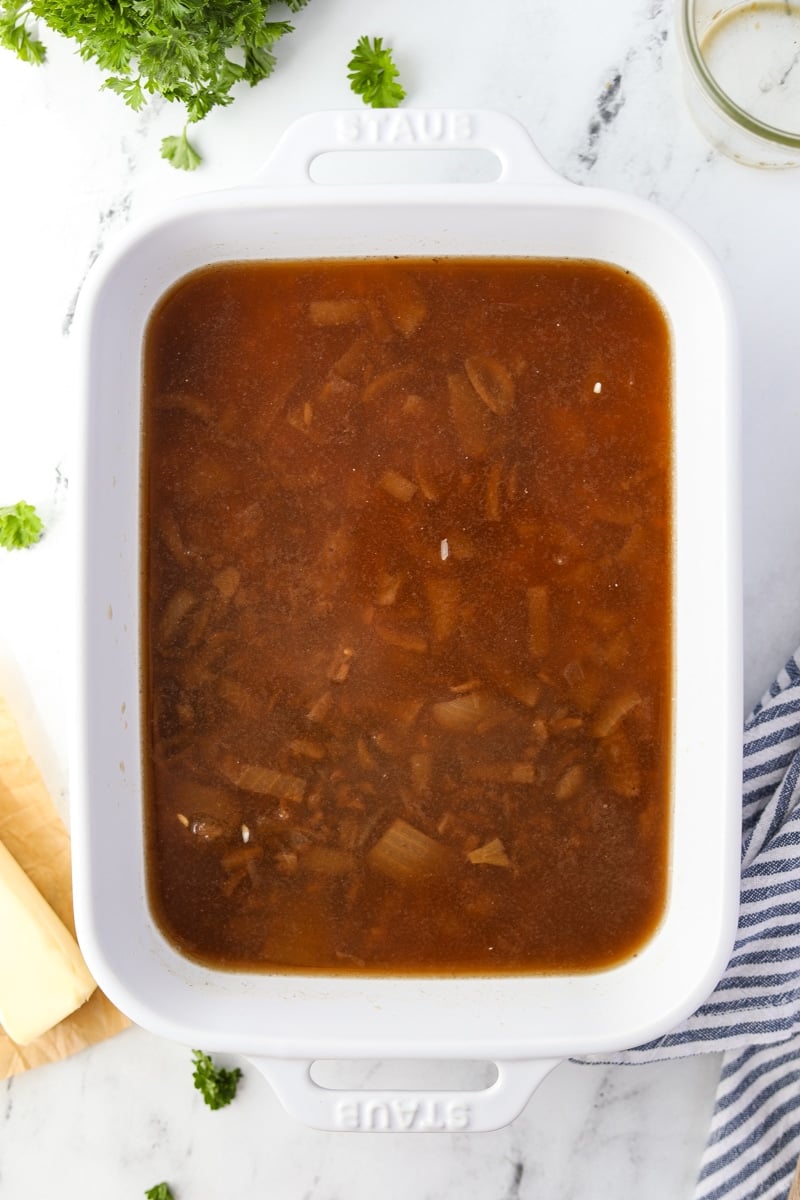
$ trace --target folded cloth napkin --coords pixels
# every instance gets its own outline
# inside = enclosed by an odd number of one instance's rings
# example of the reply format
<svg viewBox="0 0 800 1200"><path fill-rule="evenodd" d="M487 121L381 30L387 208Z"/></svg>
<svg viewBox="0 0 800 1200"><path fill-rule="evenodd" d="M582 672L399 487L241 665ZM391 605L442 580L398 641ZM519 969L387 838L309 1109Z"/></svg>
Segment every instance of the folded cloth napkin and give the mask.
<svg viewBox="0 0 800 1200"><path fill-rule="evenodd" d="M744 728L742 867L739 925L734 950L727 968L711 996L689 1019L665 1036L631 1050L601 1058L603 1062L636 1064L720 1050L724 1055L711 1128L693 1200L786 1200L800 1148L800 803L800 650L796 651L746 722ZM599 1055L581 1061L598 1062Z"/></svg>

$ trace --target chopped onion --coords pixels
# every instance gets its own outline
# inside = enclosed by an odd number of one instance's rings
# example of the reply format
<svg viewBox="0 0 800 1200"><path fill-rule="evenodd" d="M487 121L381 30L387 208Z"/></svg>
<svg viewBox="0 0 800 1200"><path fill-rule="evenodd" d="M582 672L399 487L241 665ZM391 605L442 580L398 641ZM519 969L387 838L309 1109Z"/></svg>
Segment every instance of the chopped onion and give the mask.
<svg viewBox="0 0 800 1200"><path fill-rule="evenodd" d="M366 856L371 868L401 883L419 882L432 875L440 875L448 866L451 860L450 850L443 845L401 819L396 819Z"/></svg>
<svg viewBox="0 0 800 1200"><path fill-rule="evenodd" d="M244 790L298 803L303 801L307 781L297 776L280 772L258 764L241 763L232 757L227 757L224 761L221 768L224 775L236 786Z"/></svg>
<svg viewBox="0 0 800 1200"><path fill-rule="evenodd" d="M620 727L604 740L603 745L604 764L608 783L615 794L625 799L635 799L641 794L641 772L638 761L630 742L625 733L624 728Z"/></svg>
<svg viewBox="0 0 800 1200"><path fill-rule="evenodd" d="M425 580L425 589L429 611L432 638L435 643L441 643L447 640L458 628L461 590L459 581L453 576L445 577L432 576Z"/></svg>
<svg viewBox="0 0 800 1200"><path fill-rule="evenodd" d="M431 502L438 502L441 498L441 489L436 480L433 467L418 454L414 460L414 472L422 495L425 500Z"/></svg>
<svg viewBox="0 0 800 1200"><path fill-rule="evenodd" d="M333 698L331 692L327 691L320 696L311 706L307 712L307 718L316 723L320 723L324 722L330 711L333 704Z"/></svg>
<svg viewBox="0 0 800 1200"><path fill-rule="evenodd" d="M373 403L388 393L393 392L402 394L405 389L400 386L412 373L414 369L412 364L391 368L376 375L365 387L362 394L362 400L368 404Z"/></svg>
<svg viewBox="0 0 800 1200"><path fill-rule="evenodd" d="M335 375L351 382L362 378L373 351L370 340L367 336L361 334L333 364L333 371Z"/></svg>
<svg viewBox="0 0 800 1200"><path fill-rule="evenodd" d="M630 688L612 697L603 707L597 715L592 727L592 734L598 738L603 738L615 730L622 720L641 703L641 695L634 689Z"/></svg>
<svg viewBox="0 0 800 1200"><path fill-rule="evenodd" d="M512 377L502 364L493 358L473 356L465 360L465 369L470 383L483 402L491 411L500 416L506 416L513 407L515 395L515 386Z"/></svg>
<svg viewBox="0 0 800 1200"><path fill-rule="evenodd" d="M247 866L261 859L264 853L263 847L255 845L244 845L228 852L221 858L221 865L225 871L235 871Z"/></svg>
<svg viewBox="0 0 800 1200"><path fill-rule="evenodd" d="M417 490L417 485L398 472L389 469L380 477L379 484L384 491L395 499L404 502L411 501Z"/></svg>
<svg viewBox="0 0 800 1200"><path fill-rule="evenodd" d="M532 708L536 707L541 694L541 684L536 678L516 673L504 668L499 668L491 663L486 663L486 674L507 694L527 707Z"/></svg>
<svg viewBox="0 0 800 1200"><path fill-rule="evenodd" d="M159 409L170 411L180 411L206 422L211 421L215 415L214 406L208 401L194 393L183 391L176 391L161 394L157 397L156 404Z"/></svg>
<svg viewBox="0 0 800 1200"><path fill-rule="evenodd" d="M398 276L393 277L391 285L387 290L384 298L389 317L396 330L407 337L415 333L427 318L428 307L422 292L414 280L407 276Z"/></svg>
<svg viewBox="0 0 800 1200"><path fill-rule="evenodd" d="M243 716L256 719L262 708L257 698L252 692L238 681L221 675L217 680L216 689L220 697L228 703Z"/></svg>
<svg viewBox="0 0 800 1200"><path fill-rule="evenodd" d="M485 515L487 520L491 522L497 522L501 521L500 487L502 476L502 463L493 463L489 470L487 478L485 500Z"/></svg>
<svg viewBox="0 0 800 1200"><path fill-rule="evenodd" d="M572 798L583 786L585 775L584 767L580 764L572 764L563 774L556 783L555 790L556 799L563 800Z"/></svg>
<svg viewBox="0 0 800 1200"><path fill-rule="evenodd" d="M381 607L389 607L395 604L400 587L403 581L403 575L399 573L393 574L387 571L381 571L378 575L374 596L375 604Z"/></svg>
<svg viewBox="0 0 800 1200"><path fill-rule="evenodd" d="M376 623L374 627L377 635L382 641L395 647L417 653L427 653L428 643L426 639L416 632L384 624Z"/></svg>
<svg viewBox="0 0 800 1200"><path fill-rule="evenodd" d="M232 566L228 566L217 572L214 578L214 584L222 597L226 599L230 599L235 595L239 588L241 580L241 576L239 570Z"/></svg>
<svg viewBox="0 0 800 1200"><path fill-rule="evenodd" d="M171 594L161 618L160 627L160 636L162 640L169 643L174 640L184 619L197 603L198 599L194 594L183 588L179 588Z"/></svg>
<svg viewBox="0 0 800 1200"><path fill-rule="evenodd" d="M451 374L448 378L448 386L451 415L459 441L464 452L469 457L480 459L486 456L489 446L489 436L488 413L470 382L464 375Z"/></svg>
<svg viewBox="0 0 800 1200"><path fill-rule="evenodd" d="M293 740L289 744L289 748L297 755L315 760L321 760L325 758L328 753L322 744L311 739L303 738L298 738Z"/></svg>
<svg viewBox="0 0 800 1200"><path fill-rule="evenodd" d="M357 299L341 299L337 300L322 300L312 301L309 305L309 316L311 323L319 327L345 325L359 320L363 312L361 301Z"/></svg>
<svg viewBox="0 0 800 1200"><path fill-rule="evenodd" d="M342 683L346 680L349 674L354 654L353 648L349 646L343 646L338 648L330 663L327 673L327 677L331 682Z"/></svg>
<svg viewBox="0 0 800 1200"><path fill-rule="evenodd" d="M452 699L433 704L431 711L434 719L439 726L454 732L471 732L493 715L495 708L492 701L485 693L474 691L458 695Z"/></svg>
<svg viewBox="0 0 800 1200"><path fill-rule="evenodd" d="M527 588L528 612L529 649L531 657L538 659L546 656L549 650L550 640L549 590L546 586L535 586Z"/></svg>
<svg viewBox="0 0 800 1200"><path fill-rule="evenodd" d="M430 788L432 776L433 759L430 752L420 752L411 755L409 760L411 784L413 791L419 795L427 793Z"/></svg>
<svg viewBox="0 0 800 1200"><path fill-rule="evenodd" d="M486 865L509 868L511 864L500 838L495 838L484 845L470 852L467 856L469 862L475 865Z"/></svg>

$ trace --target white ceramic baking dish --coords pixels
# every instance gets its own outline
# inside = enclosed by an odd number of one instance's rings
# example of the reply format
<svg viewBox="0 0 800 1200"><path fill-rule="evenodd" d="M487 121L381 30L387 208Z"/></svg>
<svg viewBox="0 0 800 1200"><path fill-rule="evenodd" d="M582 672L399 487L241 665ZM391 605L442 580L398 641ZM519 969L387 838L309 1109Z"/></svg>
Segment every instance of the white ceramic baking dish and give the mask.
<svg viewBox="0 0 800 1200"><path fill-rule="evenodd" d="M163 1036L212 1051L242 1052L259 1064L288 1109L310 1124L327 1129L490 1129L512 1120L547 1071L563 1056L614 1051L661 1035L695 1008L713 988L730 952L737 913L740 800L740 662L737 375L731 309L723 279L704 247L672 218L640 199L567 184L544 164L523 129L509 118L488 112L404 110L398 113L336 112L306 116L290 128L260 176L246 187L194 197L128 235L96 268L78 316L85 341L84 457L79 499L81 598L78 728L71 781L76 917L82 949L103 990L137 1023ZM612 969L582 975L399 979L231 973L208 969L182 957L161 935L150 916L145 883L140 757L139 572L139 455L142 340L145 323L157 299L179 277L203 264L221 260L427 254L573 257L605 260L632 271L652 288L668 315L673 340L675 503L673 780L668 901L661 925L639 954ZM323 186L311 181L310 164L322 151L481 148L497 154L501 177L492 184ZM486 1059L498 1064L498 1080L483 1092L343 1092L319 1087L309 1073L314 1059Z"/></svg>

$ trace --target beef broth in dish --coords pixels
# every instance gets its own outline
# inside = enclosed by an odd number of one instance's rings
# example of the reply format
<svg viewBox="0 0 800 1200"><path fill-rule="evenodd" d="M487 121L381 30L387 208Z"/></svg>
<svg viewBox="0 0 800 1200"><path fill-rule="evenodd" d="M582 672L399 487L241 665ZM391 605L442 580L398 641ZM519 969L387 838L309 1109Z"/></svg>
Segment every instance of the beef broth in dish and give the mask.
<svg viewBox="0 0 800 1200"><path fill-rule="evenodd" d="M665 905L671 772L671 373L668 322L643 283L615 266L588 261L519 258L222 263L199 270L177 283L155 309L146 332L143 432L143 693L147 869L151 905L161 930L188 956L213 966L271 971L400 974L571 972L605 968L633 954L653 933Z"/></svg>

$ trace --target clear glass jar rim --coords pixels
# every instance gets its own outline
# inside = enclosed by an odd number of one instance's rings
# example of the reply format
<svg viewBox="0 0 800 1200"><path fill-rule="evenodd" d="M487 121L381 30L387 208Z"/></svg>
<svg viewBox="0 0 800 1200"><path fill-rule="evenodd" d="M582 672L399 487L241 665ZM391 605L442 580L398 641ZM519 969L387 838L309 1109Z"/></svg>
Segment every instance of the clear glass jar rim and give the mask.
<svg viewBox="0 0 800 1200"><path fill-rule="evenodd" d="M714 103L734 122L764 140L784 146L800 149L800 131L796 133L762 122L735 103L719 85L707 66L698 41L695 28L694 13L696 0L684 0L681 6L682 22L682 33L688 56L699 81Z"/></svg>

